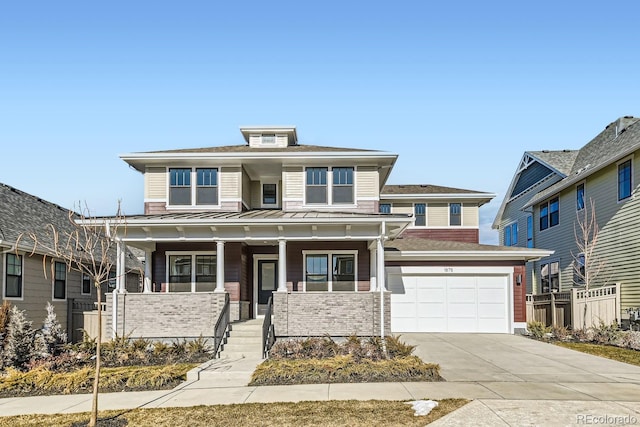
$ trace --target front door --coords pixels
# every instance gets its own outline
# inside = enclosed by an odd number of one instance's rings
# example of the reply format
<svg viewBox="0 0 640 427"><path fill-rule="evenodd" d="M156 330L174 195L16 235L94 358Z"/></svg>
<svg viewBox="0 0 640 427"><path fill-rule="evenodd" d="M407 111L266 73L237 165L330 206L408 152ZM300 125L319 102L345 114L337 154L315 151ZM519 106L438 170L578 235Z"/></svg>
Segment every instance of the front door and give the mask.
<svg viewBox="0 0 640 427"><path fill-rule="evenodd" d="M267 307L268 301L272 294L277 288L278 268L278 261L273 259L257 260L257 315L261 316L265 314Z"/></svg>

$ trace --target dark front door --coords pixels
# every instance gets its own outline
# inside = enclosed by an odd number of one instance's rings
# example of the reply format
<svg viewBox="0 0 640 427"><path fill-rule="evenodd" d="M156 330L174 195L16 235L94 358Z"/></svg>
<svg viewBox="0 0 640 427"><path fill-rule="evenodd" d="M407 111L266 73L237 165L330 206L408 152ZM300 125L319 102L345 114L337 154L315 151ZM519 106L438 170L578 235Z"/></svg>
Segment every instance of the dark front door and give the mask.
<svg viewBox="0 0 640 427"><path fill-rule="evenodd" d="M257 270L258 268L258 315L264 315L267 307L268 301L272 294L277 288L278 268L278 260L258 260Z"/></svg>

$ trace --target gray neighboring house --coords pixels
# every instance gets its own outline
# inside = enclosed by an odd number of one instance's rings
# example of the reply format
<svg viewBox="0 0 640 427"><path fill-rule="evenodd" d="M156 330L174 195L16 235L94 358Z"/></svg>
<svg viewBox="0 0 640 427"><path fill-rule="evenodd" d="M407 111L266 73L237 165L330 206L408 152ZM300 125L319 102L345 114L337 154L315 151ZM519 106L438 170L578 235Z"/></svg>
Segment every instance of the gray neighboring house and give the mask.
<svg viewBox="0 0 640 427"><path fill-rule="evenodd" d="M92 309L97 298L96 289L88 279L76 271L68 270L63 261L47 257L46 273L42 253L32 253L33 248L31 244L18 238L23 233L35 232L44 241L52 239L47 230L51 224L58 230L71 230L73 226L69 221L69 210L0 182L0 253L2 257L0 264L1 287L0 302L7 301L26 312L27 319L33 321L34 327L39 327L45 319L47 302L52 303L61 325L69 330L83 325L71 325L73 306L82 309ZM127 278L127 288L137 290L139 283L139 274L129 274ZM140 268L141 264L133 254L128 252L127 265L132 269ZM103 289L103 293L112 290L115 286L115 277Z"/></svg>
<svg viewBox="0 0 640 427"><path fill-rule="evenodd" d="M583 262L574 240L578 216L593 200L600 233L596 254L606 262L604 272L599 275L594 285L620 284L621 304L620 319L627 319L626 308L640 306L640 204L638 192L640 177L637 158L640 154L640 118L624 116L611 123L598 135L578 150L545 151L528 151L524 153L493 224L493 228L499 230L500 244L507 246L534 247L554 250L555 254L527 264L527 293L535 293L563 291L582 285L574 276L574 265Z"/></svg>

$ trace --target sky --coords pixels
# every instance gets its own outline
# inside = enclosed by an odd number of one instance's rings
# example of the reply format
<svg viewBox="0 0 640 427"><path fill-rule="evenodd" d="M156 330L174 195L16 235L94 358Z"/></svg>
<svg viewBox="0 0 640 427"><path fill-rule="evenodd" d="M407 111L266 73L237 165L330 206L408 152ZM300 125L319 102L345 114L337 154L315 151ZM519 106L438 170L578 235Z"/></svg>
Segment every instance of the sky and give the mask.
<svg viewBox="0 0 640 427"><path fill-rule="evenodd" d="M498 243L491 224L525 150L578 149L619 116L640 115L640 57L637 53L640 31L638 2L546 1L387 1L258 2L166 1L53 2L27 0L0 4L0 181L70 209L84 202L97 215L112 215L120 199L125 215L143 212L143 178L118 157L123 153L222 145L243 144L240 125L296 125L300 143L384 150L400 155L388 184L434 184L496 193L496 199L481 208L481 242Z"/></svg>

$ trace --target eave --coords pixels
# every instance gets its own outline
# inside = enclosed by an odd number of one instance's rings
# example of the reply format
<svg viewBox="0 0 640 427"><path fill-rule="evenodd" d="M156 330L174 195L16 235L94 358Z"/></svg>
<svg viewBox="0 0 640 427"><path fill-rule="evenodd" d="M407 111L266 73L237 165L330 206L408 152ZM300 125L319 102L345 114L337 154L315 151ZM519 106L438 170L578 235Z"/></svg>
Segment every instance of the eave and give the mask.
<svg viewBox="0 0 640 427"><path fill-rule="evenodd" d="M418 260L427 261L431 260L438 261L490 261L502 260L535 261L551 255L556 251L550 250L531 249L526 251L508 251L502 250L498 251L484 250L462 250L440 251L385 251L385 259L389 261L399 261Z"/></svg>

